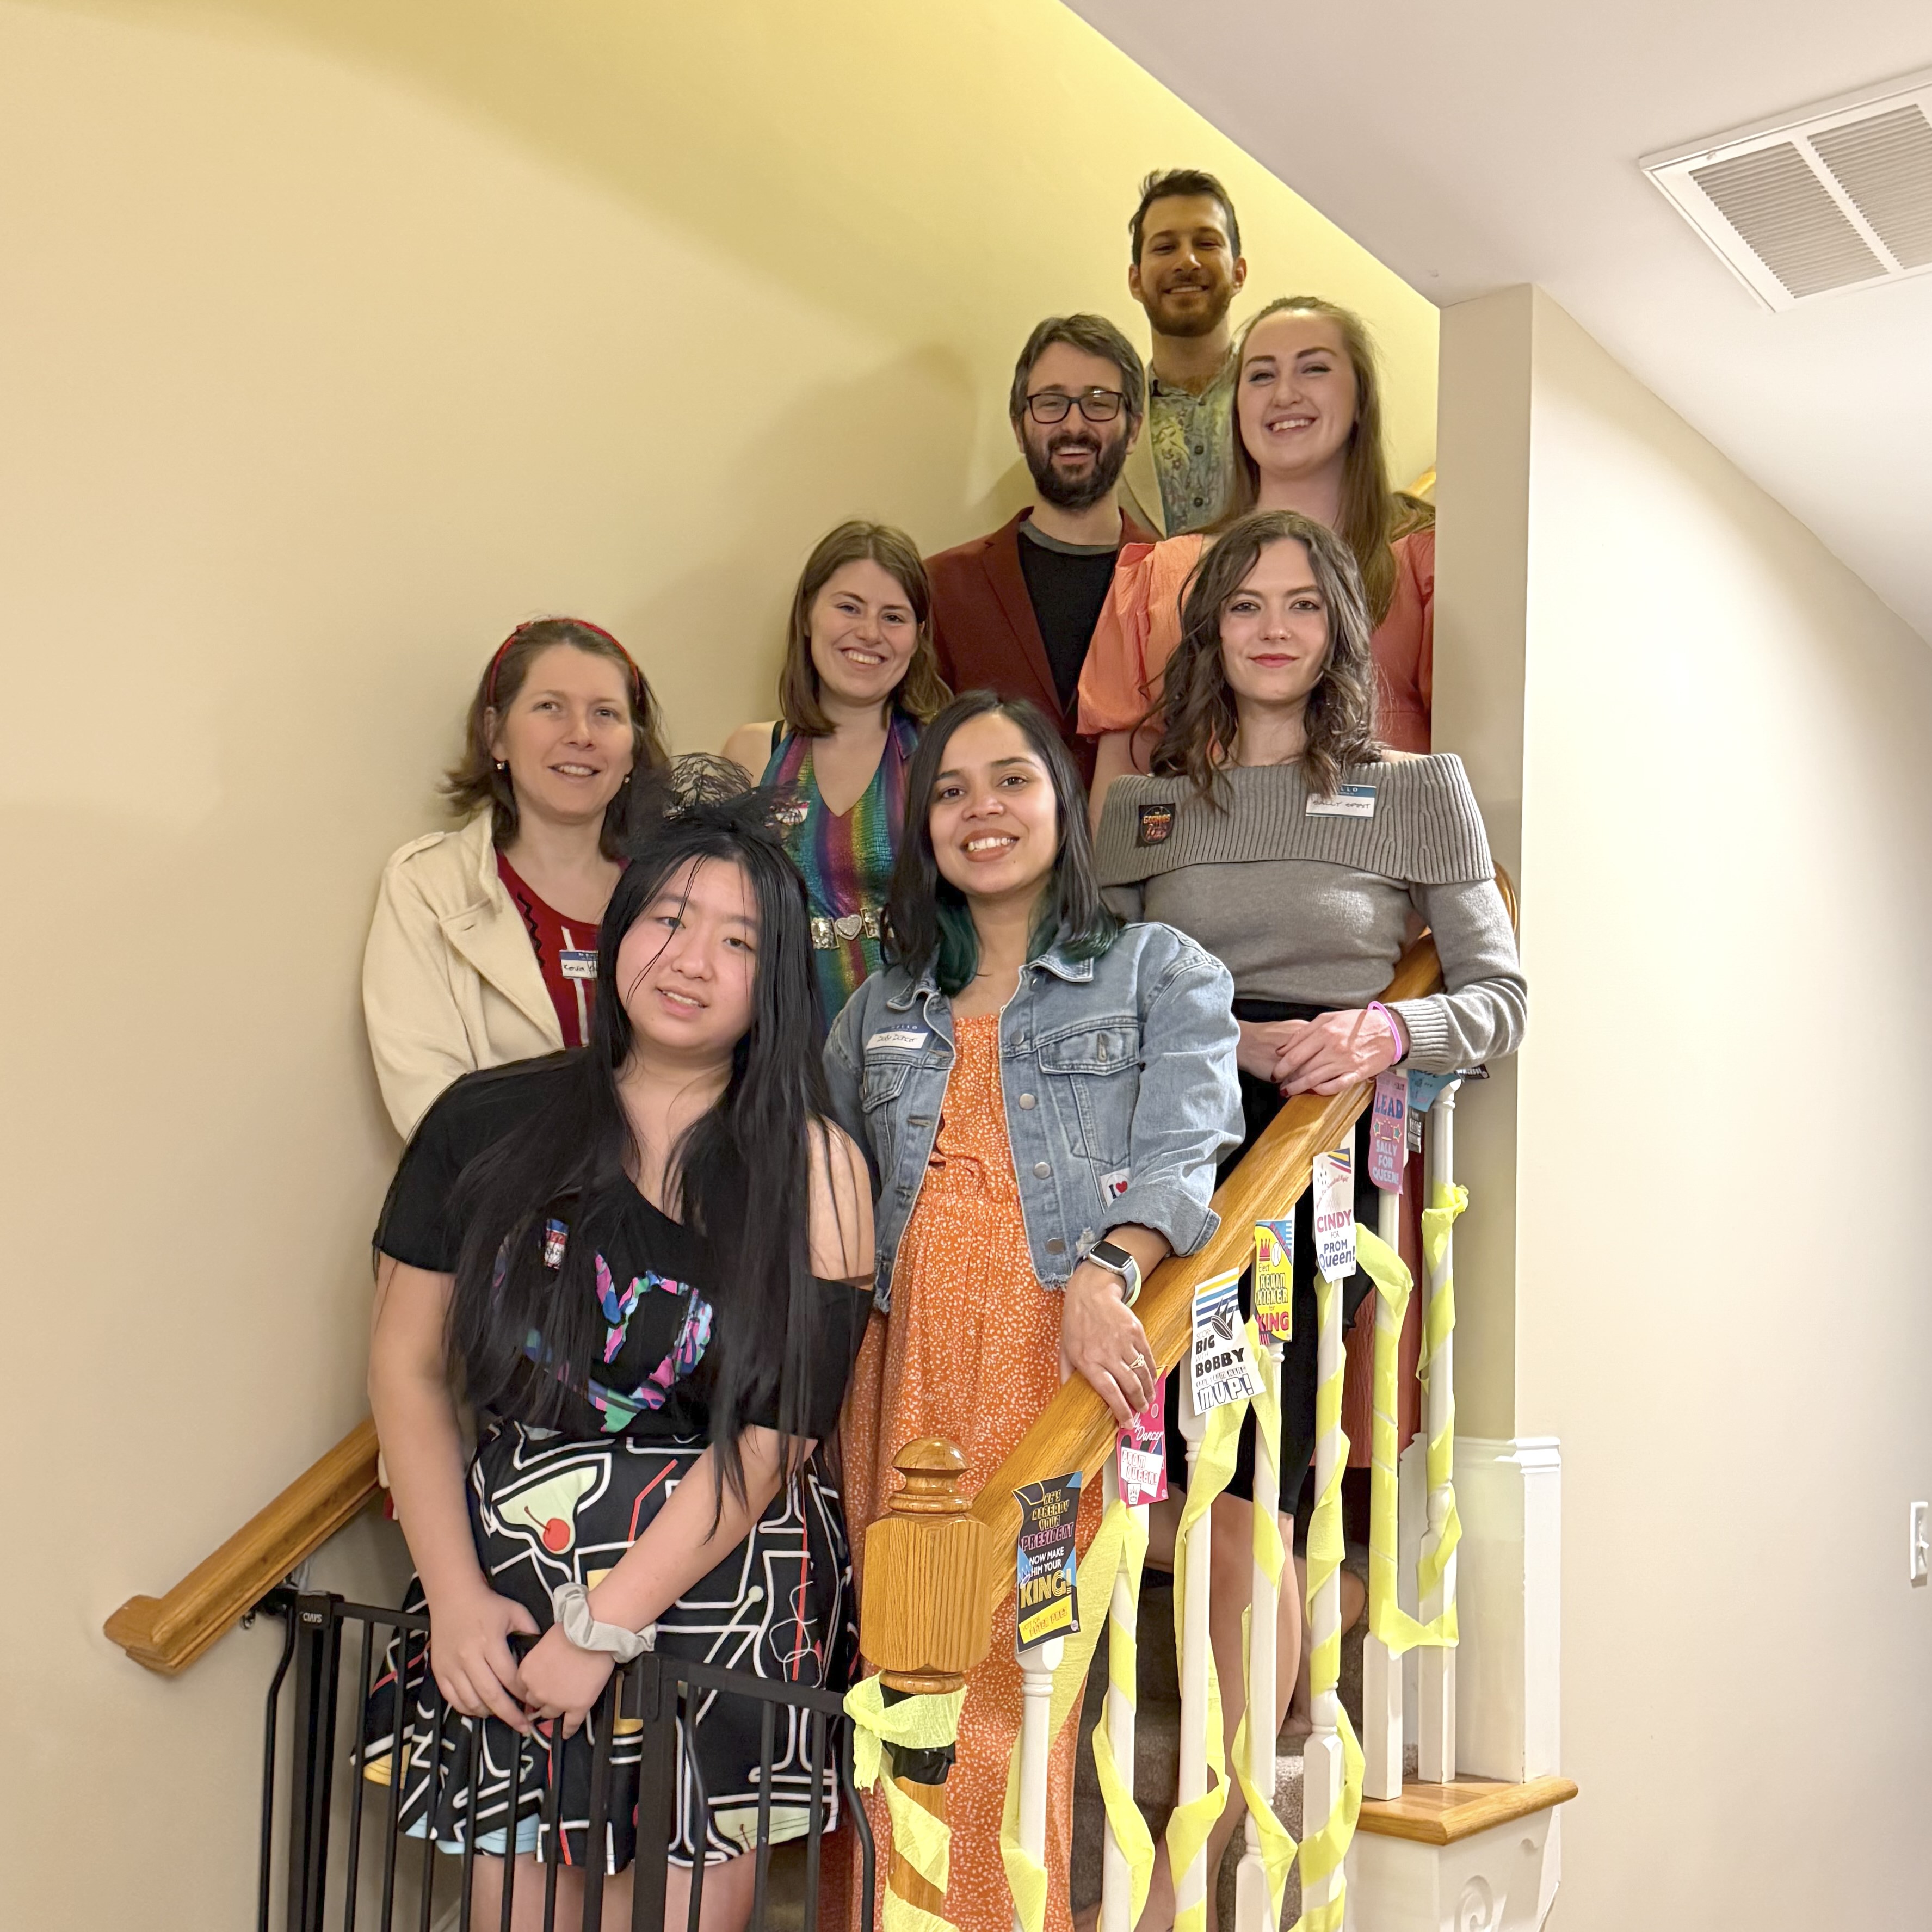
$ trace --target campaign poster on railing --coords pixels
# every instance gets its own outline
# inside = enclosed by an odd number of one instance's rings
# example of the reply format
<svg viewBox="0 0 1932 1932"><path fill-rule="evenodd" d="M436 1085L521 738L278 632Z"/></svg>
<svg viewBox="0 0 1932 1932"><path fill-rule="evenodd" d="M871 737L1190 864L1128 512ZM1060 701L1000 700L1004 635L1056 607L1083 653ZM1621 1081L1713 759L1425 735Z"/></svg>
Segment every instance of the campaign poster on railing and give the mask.
<svg viewBox="0 0 1932 1932"><path fill-rule="evenodd" d="M1248 1348L1239 1304L1240 1269L1237 1268L1199 1286L1195 1292L1190 1362L1190 1389L1196 1414L1261 1394L1263 1384Z"/></svg>
<svg viewBox="0 0 1932 1932"><path fill-rule="evenodd" d="M1153 1399L1130 1426L1117 1432L1116 1466L1119 1494L1130 1508L1163 1500L1167 1494L1165 1435L1165 1379L1156 1379Z"/></svg>
<svg viewBox="0 0 1932 1932"><path fill-rule="evenodd" d="M1460 1076L1454 1072L1427 1072L1412 1070L1407 1074L1407 1096L1408 1106L1412 1114L1426 1114L1444 1088L1457 1083Z"/></svg>
<svg viewBox="0 0 1932 1932"><path fill-rule="evenodd" d="M1317 1264L1324 1279L1332 1282L1352 1276L1357 1269L1352 1150L1343 1150L1313 1157L1312 1181L1315 1203L1315 1227Z"/></svg>
<svg viewBox="0 0 1932 1932"><path fill-rule="evenodd" d="M1257 1327L1262 1335L1285 1342L1293 1339L1294 1220L1292 1216L1257 1222L1254 1228L1253 1304Z"/></svg>
<svg viewBox="0 0 1932 1932"><path fill-rule="evenodd" d="M1023 1652L1078 1630L1076 1538L1082 1476L1078 1472L1022 1486L1014 1492L1023 1514L1016 1548L1016 1618L1018 1648Z"/></svg>
<svg viewBox="0 0 1932 1932"><path fill-rule="evenodd" d="M1392 1068L1376 1076L1372 1104L1368 1161L1370 1178L1382 1192L1401 1192L1407 1154L1408 1074Z"/></svg>

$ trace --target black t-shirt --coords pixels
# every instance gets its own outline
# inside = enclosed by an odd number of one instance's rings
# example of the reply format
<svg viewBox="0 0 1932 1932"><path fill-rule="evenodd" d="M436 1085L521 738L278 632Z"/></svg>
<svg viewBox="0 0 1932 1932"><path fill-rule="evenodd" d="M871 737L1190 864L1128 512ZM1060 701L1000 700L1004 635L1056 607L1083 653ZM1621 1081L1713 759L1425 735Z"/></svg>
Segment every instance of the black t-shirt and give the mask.
<svg viewBox="0 0 1932 1932"><path fill-rule="evenodd" d="M1118 559L1118 546L1092 548L1064 544L1035 532L1029 522L1021 524L1018 550L1022 572L1062 706L1070 706L1096 625L1106 598Z"/></svg>
<svg viewBox="0 0 1932 1932"><path fill-rule="evenodd" d="M628 1180L602 1191L529 1238L543 1240L544 1262L559 1267L574 1222L596 1241L592 1287L604 1316L606 1345L593 1362L572 1364L563 1378L570 1393L560 1430L584 1438L619 1433L655 1438L708 1439L719 1350L730 1347L730 1301L706 1281L698 1241L686 1228L658 1210ZM454 1274L464 1240L453 1200L463 1170L514 1128L543 1097L543 1084L567 1075L566 1064L549 1060L525 1070L468 1075L446 1091L424 1118L403 1157L376 1238L378 1249L398 1262L434 1273ZM832 1432L871 1304L870 1295L842 1282L816 1280L810 1412L803 1433L821 1438ZM777 1390L744 1418L748 1424L778 1426Z"/></svg>

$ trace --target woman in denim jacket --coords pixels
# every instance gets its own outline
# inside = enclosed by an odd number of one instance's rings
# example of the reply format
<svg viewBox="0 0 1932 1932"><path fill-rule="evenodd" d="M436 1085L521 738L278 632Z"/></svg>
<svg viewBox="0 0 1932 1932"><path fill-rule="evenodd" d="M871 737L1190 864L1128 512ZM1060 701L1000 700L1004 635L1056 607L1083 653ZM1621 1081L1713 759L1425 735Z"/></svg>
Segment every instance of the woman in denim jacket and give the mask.
<svg viewBox="0 0 1932 1932"><path fill-rule="evenodd" d="M834 1026L825 1057L836 1115L870 1152L879 1191L875 1310L843 1420L848 1514L855 1546L890 1494L892 1462L910 1439L943 1435L964 1450L968 1493L988 1478L1070 1375L1084 1375L1124 1426L1152 1401L1157 1382L1144 1333L1130 1307L1141 1278L1171 1252L1196 1250L1213 1232L1216 1160L1242 1129L1229 974L1198 944L1159 922L1122 926L1101 904L1078 779L1055 729L1031 706L978 692L959 698L928 727L909 772L907 824L887 914L893 966L862 985ZM947 1801L953 1832L947 1914L965 1932L1007 1932L1013 1911L998 1850L1001 1802L1022 1707L1010 1595L966 1701ZM1069 1726L1055 1748L1049 1802L1049 1928L1066 1932L1075 1730ZM1083 1546L1098 1524L1098 1493L1084 1499L1078 1530Z"/></svg>

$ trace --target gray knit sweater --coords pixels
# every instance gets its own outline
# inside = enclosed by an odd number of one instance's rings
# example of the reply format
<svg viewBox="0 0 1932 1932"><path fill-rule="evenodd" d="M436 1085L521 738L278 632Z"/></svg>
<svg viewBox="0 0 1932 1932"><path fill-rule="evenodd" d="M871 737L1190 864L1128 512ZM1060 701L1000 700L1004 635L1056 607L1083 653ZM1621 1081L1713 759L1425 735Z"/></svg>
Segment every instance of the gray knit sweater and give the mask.
<svg viewBox="0 0 1932 1932"><path fill-rule="evenodd" d="M1100 878L1114 910L1130 920L1160 920L1190 935L1230 968L1238 996L1334 1007L1360 1007L1384 988L1418 914L1434 933L1446 992L1395 1004L1411 1039L1408 1064L1426 1072L1471 1066L1515 1051L1525 1030L1527 989L1478 809L1459 758L1438 754L1346 768L1336 801L1313 800L1299 764L1228 770L1226 812L1198 797L1184 777L1120 778L1108 790L1096 844Z"/></svg>

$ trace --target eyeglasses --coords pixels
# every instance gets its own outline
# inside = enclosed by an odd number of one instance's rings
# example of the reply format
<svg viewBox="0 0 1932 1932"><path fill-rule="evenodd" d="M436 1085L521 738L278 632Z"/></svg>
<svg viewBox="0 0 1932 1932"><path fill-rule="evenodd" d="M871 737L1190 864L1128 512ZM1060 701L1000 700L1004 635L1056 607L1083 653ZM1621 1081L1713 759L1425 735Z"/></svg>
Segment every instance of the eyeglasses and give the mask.
<svg viewBox="0 0 1932 1932"><path fill-rule="evenodd" d="M1085 421L1094 423L1111 422L1120 415L1126 398L1120 392L1096 387L1075 397L1060 392L1050 391L1029 395L1024 399L1027 412L1034 422L1042 424L1056 424L1065 420L1076 403Z"/></svg>

